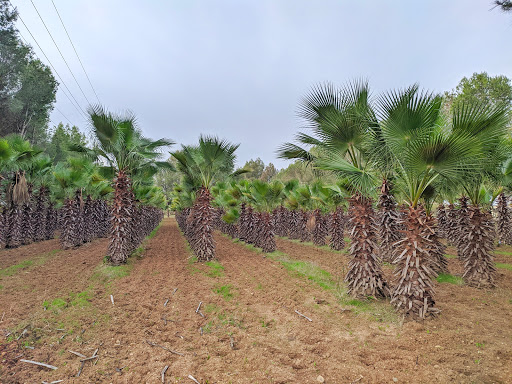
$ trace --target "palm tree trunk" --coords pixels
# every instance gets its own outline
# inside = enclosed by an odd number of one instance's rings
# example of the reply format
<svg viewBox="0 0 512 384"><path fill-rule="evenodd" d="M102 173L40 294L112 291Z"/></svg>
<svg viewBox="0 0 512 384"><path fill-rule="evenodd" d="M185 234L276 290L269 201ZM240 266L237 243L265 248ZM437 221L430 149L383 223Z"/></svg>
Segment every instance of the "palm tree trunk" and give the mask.
<svg viewBox="0 0 512 384"><path fill-rule="evenodd" d="M315 219L315 221L312 232L312 237L313 243L317 246L326 246L326 238L328 233L327 224L325 218L320 210L321 209L316 209L313 214Z"/></svg>
<svg viewBox="0 0 512 384"><path fill-rule="evenodd" d="M108 258L111 264L116 265L122 264L126 262L130 253L130 236L134 205L133 193L131 189L131 181L124 171L120 169L114 182L114 200L111 209L112 224L110 236L110 241L108 249Z"/></svg>
<svg viewBox="0 0 512 384"><path fill-rule="evenodd" d="M28 200L22 206L22 225L23 245L31 244L34 240L34 236L33 215L34 215L33 208L33 204L32 185L28 183L27 193L28 191Z"/></svg>
<svg viewBox="0 0 512 384"><path fill-rule="evenodd" d="M348 293L356 297L366 298L370 296L377 298L389 297L390 293L388 286L382 274L381 267L377 254L376 233L374 223L374 211L372 205L371 200L359 194L357 194L349 200L350 204L350 220L352 228L350 233L351 239L349 270L346 276L345 280L348 284Z"/></svg>
<svg viewBox="0 0 512 384"><path fill-rule="evenodd" d="M213 237L213 219L214 209L211 205L211 194L207 188L202 187L198 192L195 204L191 211L193 232L191 235L191 246L197 257L198 261L205 262L212 260L215 256L215 245Z"/></svg>
<svg viewBox="0 0 512 384"><path fill-rule="evenodd" d="M405 317L413 319L423 319L439 314L439 309L435 308L433 279L437 274L431 269L432 259L430 241L435 223L431 217L427 217L423 207L408 207L405 213L405 237L398 242L396 252L397 256L394 261L397 265L395 272L397 282L393 292L391 302L399 312L403 313Z"/></svg>
<svg viewBox="0 0 512 384"><path fill-rule="evenodd" d="M345 217L343 213L343 209L341 206L337 206L335 211L332 214L331 224L330 229L330 246L332 250L340 251L344 249L345 245L344 235L345 221Z"/></svg>
<svg viewBox="0 0 512 384"><path fill-rule="evenodd" d="M396 203L391 195L388 181L384 179L381 189L381 193L379 199L378 230L379 248L379 253L380 257L383 261L392 262L394 248L394 244L402 238L402 229L400 214L396 207Z"/></svg>
<svg viewBox="0 0 512 384"><path fill-rule="evenodd" d="M301 239L301 235L302 231L301 229L303 213L297 209L293 210L290 210L289 213L288 221L289 233L289 238L293 240L297 240Z"/></svg>
<svg viewBox="0 0 512 384"><path fill-rule="evenodd" d="M245 242L248 236L247 230L248 224L248 215L246 205L245 203L242 203L240 209L240 215L238 221L238 239Z"/></svg>
<svg viewBox="0 0 512 384"><path fill-rule="evenodd" d="M497 233L499 242L498 246L502 244L510 245L512 244L511 233L510 224L511 226L510 218L510 214L508 206L507 198L505 193L501 193L498 197L497 212Z"/></svg>
<svg viewBox="0 0 512 384"><path fill-rule="evenodd" d="M462 258L464 261L464 271L463 278L468 285L480 288L490 288L495 287L496 273L492 252L494 248L495 231L491 216L489 212L482 212L478 206L470 206L468 209L468 230L461 247Z"/></svg>
<svg viewBox="0 0 512 384"><path fill-rule="evenodd" d="M45 239L48 240L53 239L55 235L55 231L57 224L57 215L54 207L54 203L50 200L48 203L48 205L44 222L45 226Z"/></svg>
<svg viewBox="0 0 512 384"><path fill-rule="evenodd" d="M448 241L448 245L455 245L457 241L457 211L454 206L454 205L450 203L446 211L446 225L444 230L446 238Z"/></svg>
<svg viewBox="0 0 512 384"><path fill-rule="evenodd" d="M87 195L86 199L83 205L83 242L89 242L94 239L94 219L95 219L93 211L94 211L93 202L91 196Z"/></svg>
<svg viewBox="0 0 512 384"><path fill-rule="evenodd" d="M80 224L80 202L75 198L73 199L66 199L63 209L64 209L63 225L60 238L62 246L65 249L76 247L82 244L82 240L83 236L80 232L82 228Z"/></svg>
<svg viewBox="0 0 512 384"><path fill-rule="evenodd" d="M34 239L36 242L45 240L46 236L45 232L45 228L47 211L47 188L44 186L40 186L38 194L36 198L36 206L35 211L33 216L34 232Z"/></svg>
<svg viewBox="0 0 512 384"><path fill-rule="evenodd" d="M464 262L464 254L461 249L465 246L465 238L468 234L469 228L469 220L468 201L467 197L464 196L459 199L460 203L460 207L457 212L456 221L456 225L454 231L454 243L457 249L458 257L460 261Z"/></svg>
<svg viewBox="0 0 512 384"><path fill-rule="evenodd" d="M443 238L447 238L448 229L448 225L447 210L444 204L440 204L438 208L437 207L437 212L436 216L438 225L437 226L437 233L438 237Z"/></svg>
<svg viewBox="0 0 512 384"><path fill-rule="evenodd" d="M270 213L266 212L261 213L260 226L261 230L260 234L261 244L261 249L266 253L274 252L276 249L276 245L272 222L271 218Z"/></svg>
<svg viewBox="0 0 512 384"><path fill-rule="evenodd" d="M23 213L21 208L17 203L12 202L7 213L6 243L6 248L14 248L19 247L22 243L23 238L22 231L22 223Z"/></svg>
<svg viewBox="0 0 512 384"><path fill-rule="evenodd" d="M311 240L311 236L314 225L313 220L315 220L314 216L309 212L304 210L300 210L302 211L298 211L299 215L299 223L300 241L303 242L310 242Z"/></svg>

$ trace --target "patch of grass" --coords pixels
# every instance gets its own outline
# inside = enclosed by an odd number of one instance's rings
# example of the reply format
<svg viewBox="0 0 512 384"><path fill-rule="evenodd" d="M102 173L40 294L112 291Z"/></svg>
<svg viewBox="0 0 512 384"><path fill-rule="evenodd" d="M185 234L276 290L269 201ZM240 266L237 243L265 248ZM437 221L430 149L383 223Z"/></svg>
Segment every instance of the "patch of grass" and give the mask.
<svg viewBox="0 0 512 384"><path fill-rule="evenodd" d="M31 260L25 260L20 263L15 265L10 266L4 269L0 270L0 278L7 276L12 276L17 273L20 269L24 269L29 267L33 265L35 261Z"/></svg>
<svg viewBox="0 0 512 384"><path fill-rule="evenodd" d="M206 275L214 278L223 276L224 268L218 261L212 260L214 261L209 261L204 264L209 267L209 271L206 272Z"/></svg>
<svg viewBox="0 0 512 384"><path fill-rule="evenodd" d="M70 305L73 306L77 306L82 308L87 306L90 305L90 301L92 298L92 294L88 291L87 290L82 292L77 293L73 293L70 295L71 299Z"/></svg>
<svg viewBox="0 0 512 384"><path fill-rule="evenodd" d="M68 306L67 300L62 298L57 298L51 301L44 301L43 304L43 308L46 310L53 310L54 312L58 312L64 309Z"/></svg>
<svg viewBox="0 0 512 384"><path fill-rule="evenodd" d="M3 285L0 285L0 290L1 290L5 287Z"/></svg>
<svg viewBox="0 0 512 384"><path fill-rule="evenodd" d="M512 264L500 263L495 263L496 267L501 269L512 270Z"/></svg>
<svg viewBox="0 0 512 384"><path fill-rule="evenodd" d="M133 265L129 262L123 265L117 266L113 266L105 264L100 264L96 269L91 278L92 279L101 281L105 283L113 280L122 278L128 276L133 268Z"/></svg>
<svg viewBox="0 0 512 384"><path fill-rule="evenodd" d="M494 252L495 254L499 254L503 255L512 256L512 252L503 251L495 250Z"/></svg>
<svg viewBox="0 0 512 384"><path fill-rule="evenodd" d="M458 276L454 276L450 274L446 274L440 273L436 279L439 283L446 283L458 285L463 285L463 280L462 278Z"/></svg>
<svg viewBox="0 0 512 384"><path fill-rule="evenodd" d="M456 258L458 257L456 255L446 254L443 256L449 259Z"/></svg>
<svg viewBox="0 0 512 384"><path fill-rule="evenodd" d="M328 290L334 289L336 285L330 273L324 270L312 263L303 261L288 259L284 253L280 252L275 252L268 255L268 257L281 263L288 271L297 276L304 277L320 286L322 288Z"/></svg>
<svg viewBox="0 0 512 384"><path fill-rule="evenodd" d="M26 269L33 267L42 265L52 256L63 250L57 249L48 252L36 257L35 259L24 260L18 264L10 266L6 268L0 270L0 279L3 277L12 276L17 273L21 270Z"/></svg>
<svg viewBox="0 0 512 384"><path fill-rule="evenodd" d="M212 303L210 304L205 305L204 310L207 313L214 313L218 311L219 309L220 308L216 305Z"/></svg>
<svg viewBox="0 0 512 384"><path fill-rule="evenodd" d="M227 285L221 286L214 288L213 289L214 292L220 295L226 300L228 301L232 299L234 295L234 292L232 292L233 286L229 284Z"/></svg>

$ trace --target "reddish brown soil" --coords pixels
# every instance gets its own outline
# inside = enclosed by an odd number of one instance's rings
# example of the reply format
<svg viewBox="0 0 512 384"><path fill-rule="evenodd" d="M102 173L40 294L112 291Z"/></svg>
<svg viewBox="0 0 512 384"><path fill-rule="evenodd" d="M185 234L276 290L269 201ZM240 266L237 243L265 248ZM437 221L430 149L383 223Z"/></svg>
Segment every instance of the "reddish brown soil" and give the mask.
<svg viewBox="0 0 512 384"><path fill-rule="evenodd" d="M335 290L325 290L314 282L289 272L278 262L220 235L216 235L218 260L224 269L217 274L214 267L192 263L186 245L173 219L166 219L154 238L150 240L143 258L131 261L133 268L128 276L109 281L95 278L94 271L100 265L106 246L104 239L77 250L57 252L43 264L1 279L0 314L9 307L0 327L18 337L25 328L18 350L13 341L0 347L0 378L3 383L33 383L63 379L68 383L161 383L161 371L167 364L166 383L194 383L186 376L191 375L201 383L315 383L320 374L327 383L446 383L508 383L512 374L512 331L510 316L512 308L512 271L500 269L499 289L489 291L444 283L438 285L438 304L442 311L440 318L428 322L404 324L374 312L386 309L390 305L385 303L366 311L341 303ZM331 273L336 280L346 266L347 255L279 239L277 247L291 259L314 263ZM42 301L68 297L87 289L91 294L84 306L73 305L57 310L42 311ZM80 367L80 358L67 351L72 350L89 356L99 347L97 363L86 361L80 378L75 377ZM59 367L56 372L16 361L21 358L43 362ZM26 257L21 247L16 258L15 251L3 251L11 253L9 266ZM311 318L312 323L296 314L295 309ZM498 262L512 262L509 256L498 257ZM456 272L457 261L450 258L450 267ZM206 318L195 312L201 300L200 311ZM31 289L18 290L27 283ZM23 342L33 349L21 348Z"/></svg>

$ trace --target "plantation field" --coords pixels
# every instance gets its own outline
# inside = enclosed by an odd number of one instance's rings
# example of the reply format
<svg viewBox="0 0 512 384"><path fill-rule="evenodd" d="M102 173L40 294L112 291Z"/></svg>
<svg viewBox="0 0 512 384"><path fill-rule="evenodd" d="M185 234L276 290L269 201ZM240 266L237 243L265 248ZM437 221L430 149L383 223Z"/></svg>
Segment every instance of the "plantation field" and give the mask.
<svg viewBox="0 0 512 384"><path fill-rule="evenodd" d="M268 254L215 232L217 262L196 263L174 219L168 218L146 239L126 266L112 267L102 263L108 239L98 239L77 249L62 250L57 239L0 252L0 360L0 382L5 383L38 383L62 380L66 383L160 383L165 365L165 383L194 383L189 375L200 383L448 383L508 383L512 375L512 247L501 247L494 253L498 269L498 288L492 290L471 288L461 284L462 269L451 246L447 252L450 274L438 277L436 304L443 312L436 319L423 322L402 322L388 302L364 302L352 299L346 295L342 276L346 274L348 254L309 244L277 237L277 252ZM97 349L97 358L85 361L79 378L82 358L68 351L73 351L88 357ZM20 359L42 362L59 368L54 370L24 363ZM384 264L386 279L391 280L392 266Z"/></svg>

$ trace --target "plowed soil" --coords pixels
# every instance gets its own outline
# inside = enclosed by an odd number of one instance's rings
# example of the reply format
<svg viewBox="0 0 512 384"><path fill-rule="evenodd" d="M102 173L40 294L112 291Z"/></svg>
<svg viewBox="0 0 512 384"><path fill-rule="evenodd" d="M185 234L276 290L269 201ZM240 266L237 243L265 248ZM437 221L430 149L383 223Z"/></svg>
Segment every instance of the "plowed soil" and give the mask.
<svg viewBox="0 0 512 384"><path fill-rule="evenodd" d="M512 383L512 270L500 267L498 289L480 290L450 283L437 283L437 303L442 312L438 318L420 323L402 323L387 302L365 303L346 297L342 280L348 260L347 254L281 239L277 241L279 252L268 256L216 233L217 261L206 265L195 263L173 218L165 220L155 236L146 242L145 251L122 268L105 267L102 261L107 245L106 240L99 240L74 250L60 250L56 240L0 252L0 329L5 336L0 344L0 382L5 383L38 383L62 380L66 383L161 383L164 366L166 383L194 383L190 377L201 383ZM512 264L512 249L502 247L495 261L507 265ZM81 359L69 350L90 357L97 348L97 358L85 361L79 377ZM24 363L20 359L42 362L59 368L55 370ZM454 276L461 273L458 261L450 257L450 270ZM391 267L385 266L385 274L391 279Z"/></svg>

